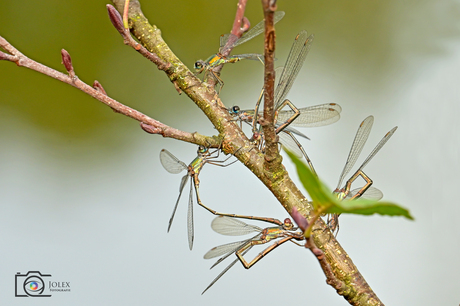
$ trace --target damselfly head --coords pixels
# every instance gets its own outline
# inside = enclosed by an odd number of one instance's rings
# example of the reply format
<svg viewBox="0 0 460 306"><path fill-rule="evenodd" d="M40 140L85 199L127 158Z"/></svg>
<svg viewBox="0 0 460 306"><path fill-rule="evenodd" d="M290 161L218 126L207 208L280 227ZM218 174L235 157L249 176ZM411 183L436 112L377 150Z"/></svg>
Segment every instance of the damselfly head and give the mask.
<svg viewBox="0 0 460 306"><path fill-rule="evenodd" d="M283 226L286 230L289 230L293 228L293 224L291 220L288 218L287 217L284 221Z"/></svg>
<svg viewBox="0 0 460 306"><path fill-rule="evenodd" d="M229 110L229 112L233 115L237 115L240 111L240 107L236 105L232 107Z"/></svg>
<svg viewBox="0 0 460 306"><path fill-rule="evenodd" d="M257 132L259 131L254 131L252 139L256 141L260 140L261 138L261 133Z"/></svg>
<svg viewBox="0 0 460 306"><path fill-rule="evenodd" d="M205 147L201 145L198 147L197 154L202 155L208 152L208 148Z"/></svg>
<svg viewBox="0 0 460 306"><path fill-rule="evenodd" d="M201 60L197 60L194 65L195 70L197 74L199 74L204 70L205 66L205 62Z"/></svg>
<svg viewBox="0 0 460 306"><path fill-rule="evenodd" d="M334 193L341 202L348 194L350 192L348 191L344 188L340 188L342 189L336 189L333 191L333 195Z"/></svg>

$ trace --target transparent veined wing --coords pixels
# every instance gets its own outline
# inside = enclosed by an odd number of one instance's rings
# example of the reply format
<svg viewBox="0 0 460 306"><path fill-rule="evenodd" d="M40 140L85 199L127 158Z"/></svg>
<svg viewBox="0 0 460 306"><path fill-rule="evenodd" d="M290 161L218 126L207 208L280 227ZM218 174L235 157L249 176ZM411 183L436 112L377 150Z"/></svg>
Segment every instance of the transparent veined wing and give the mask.
<svg viewBox="0 0 460 306"><path fill-rule="evenodd" d="M212 286L236 263L239 259L237 258L226 267L208 286L202 293L203 294ZM252 247L253 246L251 246L241 254L244 256Z"/></svg>
<svg viewBox="0 0 460 306"><path fill-rule="evenodd" d="M175 174L179 173L184 170L186 170L188 166L183 162L178 159L171 153L165 149L162 149L160 153L160 159L161 163L166 170L171 173Z"/></svg>
<svg viewBox="0 0 460 306"><path fill-rule="evenodd" d="M303 154L301 150L297 144L292 138L290 135L283 132L282 132L278 134L279 138L279 142L282 143L280 144L286 148L299 158L302 158Z"/></svg>
<svg viewBox="0 0 460 306"><path fill-rule="evenodd" d="M383 193L378 189L374 187L369 187L363 194L360 198L364 199L373 200L377 201L383 198ZM350 192L346 197L346 199L350 199L358 193L362 188L362 187L351 190Z"/></svg>
<svg viewBox="0 0 460 306"><path fill-rule="evenodd" d="M397 129L397 126L396 126L385 135L373 150L366 159L360 167L359 170L362 170L370 161L383 146L390 138L394 133Z"/></svg>
<svg viewBox="0 0 460 306"><path fill-rule="evenodd" d="M341 185L344 178L348 173L354 165L362 150L367 140L373 124L374 119L373 116L368 116L360 125L358 129L356 134L346 162L343 170L340 176L338 184L336 189L339 189Z"/></svg>
<svg viewBox="0 0 460 306"><path fill-rule="evenodd" d="M189 248L191 251L193 247L194 235L194 231L193 212L193 182L191 181L190 185L189 200L187 218L187 226L188 238Z"/></svg>
<svg viewBox="0 0 460 306"><path fill-rule="evenodd" d="M313 35L308 36L307 31L301 31L296 37L291 49L276 87L274 100L275 108L276 109L283 103L286 96L290 90L300 70L311 47L314 37Z"/></svg>
<svg viewBox="0 0 460 306"><path fill-rule="evenodd" d="M216 232L223 235L232 236L237 236L249 234L255 232L261 232L263 229L259 227L252 225L247 224L235 218L227 217L223 216L219 216L214 218L211 224L211 228Z"/></svg>
<svg viewBox="0 0 460 306"><path fill-rule="evenodd" d="M177 199L171 216L168 224L168 228L167 231L169 232L175 215L183 190L186 184L187 180L189 176L187 175L186 175L182 177L179 190L179 195ZM192 182L191 183L192 185Z"/></svg>
<svg viewBox="0 0 460 306"><path fill-rule="evenodd" d="M241 248L248 240L243 240L245 241L239 241L221 245L218 246L213 248L206 253L203 258L206 259L210 259L230 253L230 254Z"/></svg>
<svg viewBox="0 0 460 306"><path fill-rule="evenodd" d="M261 34L264 30L265 25L265 21L263 20L257 24L246 32L238 39L235 35L231 34L225 34L221 36L220 41L220 53L225 53L228 49L233 48L244 43ZM277 11L274 15L274 22L275 24L283 18L286 12L281 11Z"/></svg>
<svg viewBox="0 0 460 306"><path fill-rule="evenodd" d="M310 140L310 138L304 134L290 126L288 126L283 129L283 132L290 132L296 135L307 139ZM279 127L279 124L275 123L275 128Z"/></svg>
<svg viewBox="0 0 460 306"><path fill-rule="evenodd" d="M340 105L333 103L327 103L303 108L299 108L300 114L290 125L300 127L316 127L328 125L333 123L339 120L340 118L341 109ZM285 122L293 116L294 112L291 110L278 111L277 122L281 123Z"/></svg>

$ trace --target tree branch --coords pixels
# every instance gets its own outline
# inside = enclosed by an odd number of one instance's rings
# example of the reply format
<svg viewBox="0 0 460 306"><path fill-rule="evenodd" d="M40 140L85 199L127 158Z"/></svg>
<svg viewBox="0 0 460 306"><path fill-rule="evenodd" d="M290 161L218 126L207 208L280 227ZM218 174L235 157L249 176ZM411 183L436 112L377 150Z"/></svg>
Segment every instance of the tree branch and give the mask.
<svg viewBox="0 0 460 306"><path fill-rule="evenodd" d="M146 50L144 50L128 39L129 44L159 67L168 77L174 85L188 96L205 114L219 132L219 137L208 137L194 133L187 133L172 128L116 101L106 95L105 91L99 83L95 83L94 88L79 80L67 52L63 52L63 62L69 74L64 74L29 59L0 37L0 44L9 54L0 51L0 59L7 60L50 76L73 86L87 93L115 110L140 122L143 129L149 132L206 146L221 147L227 153L232 153L256 175L276 197L289 214L295 206L303 216L309 216L312 210L311 205L292 181L281 163L281 158L270 152L265 157L248 139L231 117L213 88L200 81L174 54L162 39L160 31L156 26L151 26L141 11L139 1L131 0L128 13L130 30ZM314 243L324 252L325 259L331 268L336 278L345 284L340 293L353 305L382 305L363 278L351 260L320 218L314 225L313 234ZM273 104L270 110L269 99L273 99L274 84L272 63L267 65L266 72L265 97L267 106L264 105L264 115L268 121L273 120ZM272 58L274 49L274 30L270 20L274 7L274 1L272 0L265 11L268 33L266 37L266 64ZM125 0L112 0L118 11L123 12ZM268 128L269 122L264 136L273 139L274 127ZM265 168L266 163L271 166ZM118 31L119 26L115 24Z"/></svg>
<svg viewBox="0 0 460 306"><path fill-rule="evenodd" d="M158 134L171 138L206 146L210 146L219 147L219 142L216 138L204 136L197 133L190 133L175 129L147 116L144 114L121 103L108 96L100 83L95 80L94 88L83 82L76 76L69 53L64 48L61 52L63 63L69 74L65 74L48 67L29 58L23 54L1 36L0 37L0 46L11 54L4 53L0 51L0 60L5 60L14 62L19 66L28 68L49 76L77 88L103 103L111 108L115 111L143 123L156 128Z"/></svg>
<svg viewBox="0 0 460 306"><path fill-rule="evenodd" d="M264 58L265 69L264 70L264 117L261 123L263 130L265 145L265 169L270 173L281 171L282 169L281 163L282 159L279 153L278 143L274 123L274 100L275 80L274 61L275 43L274 14L276 7L275 1L267 0L262 0L265 22Z"/></svg>
<svg viewBox="0 0 460 306"><path fill-rule="evenodd" d="M109 17L111 21L114 26L122 36L125 44L130 46L138 52L157 66L159 70L166 71L171 68L171 64L163 61L155 54L150 52L144 47L135 41L129 33L129 29L125 29L124 27L122 18L119 13L114 7L110 5L106 5L108 11Z"/></svg>
<svg viewBox="0 0 460 306"><path fill-rule="evenodd" d="M249 20L246 18L244 16L247 0L239 0L237 7L236 15L235 18L231 33L232 34L239 38L247 31L249 30L250 26Z"/></svg>

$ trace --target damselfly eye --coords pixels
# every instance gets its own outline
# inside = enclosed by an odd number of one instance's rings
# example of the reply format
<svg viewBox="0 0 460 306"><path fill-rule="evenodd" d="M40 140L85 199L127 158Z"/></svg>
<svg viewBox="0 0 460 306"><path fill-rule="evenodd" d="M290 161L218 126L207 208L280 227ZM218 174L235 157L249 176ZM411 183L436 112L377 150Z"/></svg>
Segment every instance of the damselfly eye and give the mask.
<svg viewBox="0 0 460 306"><path fill-rule="evenodd" d="M202 153L200 154L207 152L208 149L203 146L200 145L197 151L197 153Z"/></svg>
<svg viewBox="0 0 460 306"><path fill-rule="evenodd" d="M240 111L240 107L238 106L233 106L232 108L232 112L237 113Z"/></svg>
<svg viewBox="0 0 460 306"><path fill-rule="evenodd" d="M196 61L194 65L194 67L197 71L198 70L203 68L203 65L201 61Z"/></svg>

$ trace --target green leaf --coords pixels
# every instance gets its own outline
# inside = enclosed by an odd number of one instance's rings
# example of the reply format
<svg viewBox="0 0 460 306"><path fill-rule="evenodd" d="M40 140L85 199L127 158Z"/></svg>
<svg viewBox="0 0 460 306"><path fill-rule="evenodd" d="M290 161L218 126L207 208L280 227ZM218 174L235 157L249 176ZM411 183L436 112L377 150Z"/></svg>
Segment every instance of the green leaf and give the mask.
<svg viewBox="0 0 460 306"><path fill-rule="evenodd" d="M310 168L306 165L298 158L294 154L289 151L285 149L286 152L296 166L298 175L300 180L312 199L314 208L316 209L323 206L328 206L333 205L334 202L338 201L337 197L333 195L329 189L311 172Z"/></svg>
<svg viewBox="0 0 460 306"><path fill-rule="evenodd" d="M364 215L368 215L377 214L391 216L402 216L408 219L412 220L414 219L410 214L408 210L396 204L389 202L384 202L362 199L357 199L353 200L345 200L335 204L327 209L324 213L348 213Z"/></svg>
<svg viewBox="0 0 460 306"><path fill-rule="evenodd" d="M366 215L378 214L392 216L402 216L412 220L413 219L408 210L396 204L388 202L380 202L371 200L361 199L340 201L330 190L327 186L320 181L312 172L309 167L293 154L286 150L287 153L296 166L298 175L300 180L312 199L314 210L322 209L326 213L342 213Z"/></svg>

